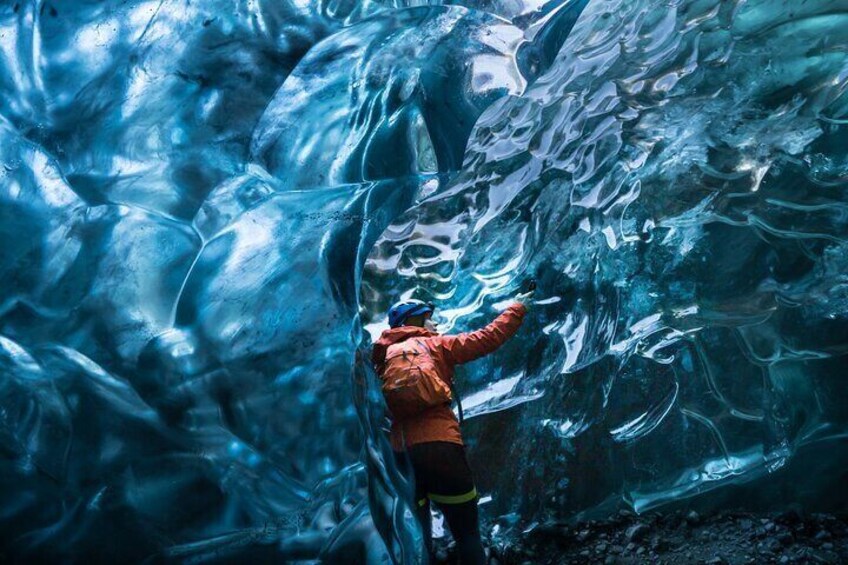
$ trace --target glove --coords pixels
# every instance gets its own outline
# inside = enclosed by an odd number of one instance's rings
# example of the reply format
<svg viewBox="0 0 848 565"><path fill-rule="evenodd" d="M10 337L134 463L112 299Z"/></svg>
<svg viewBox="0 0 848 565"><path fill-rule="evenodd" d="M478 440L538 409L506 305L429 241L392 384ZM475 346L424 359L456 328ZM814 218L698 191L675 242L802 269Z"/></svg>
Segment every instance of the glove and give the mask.
<svg viewBox="0 0 848 565"><path fill-rule="evenodd" d="M516 295L514 301L520 303L529 309L532 303L532 301L535 291L532 290L525 293L521 293Z"/></svg>

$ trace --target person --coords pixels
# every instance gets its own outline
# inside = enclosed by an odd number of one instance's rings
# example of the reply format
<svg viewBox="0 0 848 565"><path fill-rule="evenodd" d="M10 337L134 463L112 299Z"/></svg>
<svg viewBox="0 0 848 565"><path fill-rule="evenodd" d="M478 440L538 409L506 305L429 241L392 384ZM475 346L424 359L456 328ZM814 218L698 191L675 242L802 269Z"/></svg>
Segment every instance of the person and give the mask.
<svg viewBox="0 0 848 565"><path fill-rule="evenodd" d="M442 512L455 542L461 564L473 565L485 564L486 558L481 539L477 507L478 495L467 459L459 423L451 408L449 391L446 401L413 414L392 415L390 441L399 467L403 470L410 466L414 477L416 509L431 560L433 555L430 503L435 503ZM435 306L416 300L407 300L393 306L388 314L390 328L384 331L374 345L372 359L376 371L385 382L386 357L391 347L415 339L415 347L423 348L439 379L452 388L455 366L473 361L493 352L515 334L521 325L533 294L532 286L530 291L517 296L514 303L509 306L490 324L476 331L454 335L441 335L432 319Z"/></svg>

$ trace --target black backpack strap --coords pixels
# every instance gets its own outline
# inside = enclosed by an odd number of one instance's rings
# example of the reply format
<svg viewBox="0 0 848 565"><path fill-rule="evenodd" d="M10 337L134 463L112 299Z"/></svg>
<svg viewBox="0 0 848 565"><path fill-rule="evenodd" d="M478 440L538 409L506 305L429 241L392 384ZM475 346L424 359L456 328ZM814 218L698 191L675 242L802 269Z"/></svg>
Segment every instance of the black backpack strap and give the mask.
<svg viewBox="0 0 848 565"><path fill-rule="evenodd" d="M458 410L458 417L460 426L463 422L464 418L463 414L463 410L460 397L456 393L453 383L448 386L450 386L451 393L457 404Z"/></svg>

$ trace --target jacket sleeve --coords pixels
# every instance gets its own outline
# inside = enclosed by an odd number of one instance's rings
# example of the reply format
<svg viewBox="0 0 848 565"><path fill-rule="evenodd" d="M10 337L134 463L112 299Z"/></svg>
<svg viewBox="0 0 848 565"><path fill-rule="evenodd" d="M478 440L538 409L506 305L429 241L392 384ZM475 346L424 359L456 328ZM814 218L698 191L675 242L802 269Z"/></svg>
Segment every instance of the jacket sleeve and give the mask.
<svg viewBox="0 0 848 565"><path fill-rule="evenodd" d="M517 332L523 320L526 310L525 306L519 303L513 303L493 321L482 329L453 336L442 336L440 343L447 361L452 364L461 364L468 363L495 351Z"/></svg>

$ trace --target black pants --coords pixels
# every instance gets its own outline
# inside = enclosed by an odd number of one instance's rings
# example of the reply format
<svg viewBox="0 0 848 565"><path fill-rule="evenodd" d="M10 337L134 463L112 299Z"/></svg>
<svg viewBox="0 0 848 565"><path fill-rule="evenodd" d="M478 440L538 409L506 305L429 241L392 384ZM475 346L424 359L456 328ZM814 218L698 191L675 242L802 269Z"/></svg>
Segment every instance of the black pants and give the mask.
<svg viewBox="0 0 848 565"><path fill-rule="evenodd" d="M395 453L398 466L408 476L410 472L414 475L415 493L415 505L432 561L432 532L430 504L435 503L444 516L450 531L457 545L460 561L464 565L485 565L486 561L481 539L477 505L478 497L463 445L446 442L429 442L410 446L405 453Z"/></svg>

